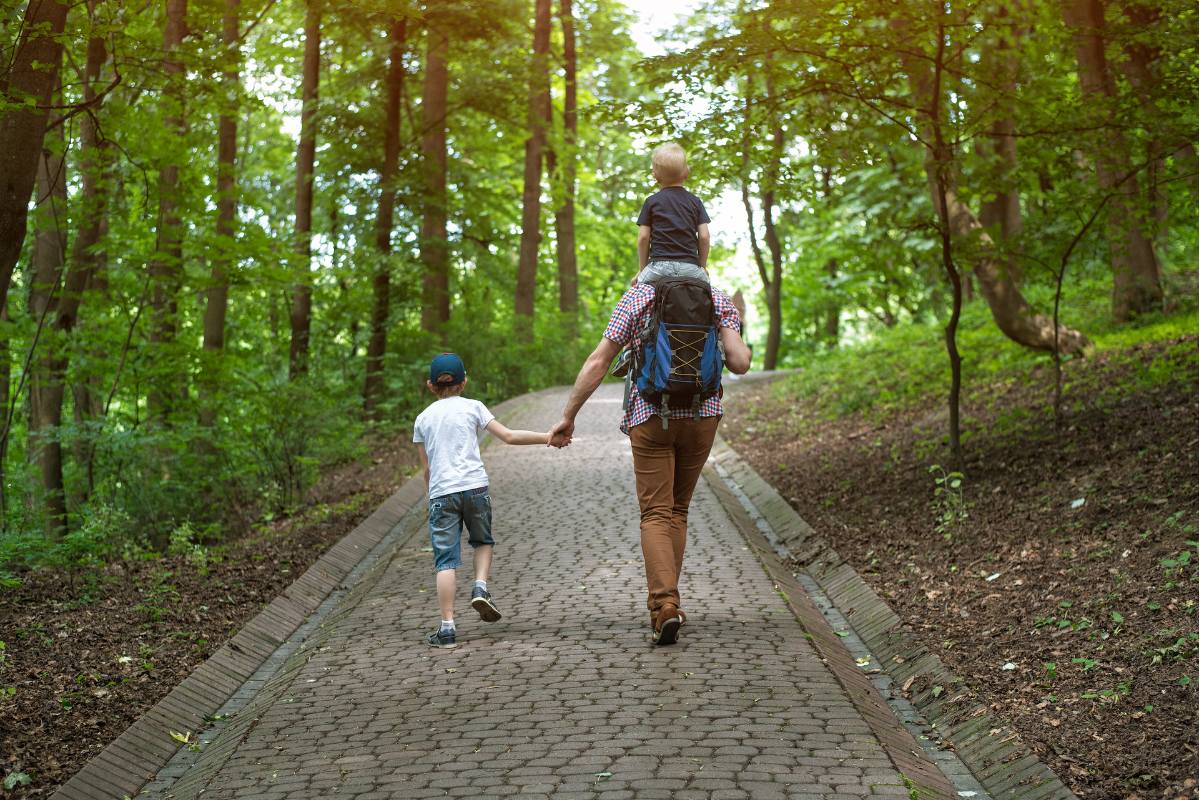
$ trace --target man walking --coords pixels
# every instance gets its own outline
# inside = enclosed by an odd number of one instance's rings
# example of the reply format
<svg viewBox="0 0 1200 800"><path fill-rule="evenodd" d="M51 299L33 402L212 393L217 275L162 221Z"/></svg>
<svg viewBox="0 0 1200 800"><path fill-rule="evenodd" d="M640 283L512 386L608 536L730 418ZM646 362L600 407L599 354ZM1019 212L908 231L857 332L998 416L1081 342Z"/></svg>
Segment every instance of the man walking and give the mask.
<svg viewBox="0 0 1200 800"><path fill-rule="evenodd" d="M647 580L649 609L654 643L662 645L674 643L686 618L682 610L678 585L686 542L688 511L693 491L709 454L723 410L719 393L700 402L698 408L655 406L641 398L635 383L630 389L620 428L630 438L641 517L641 540ZM654 284L637 284L625 293L613 312L600 343L583 364L563 412L562 420L550 430L550 445L561 447L570 442L578 412L602 381L609 365L623 346L637 352L643 343L639 339L654 311L656 288ZM734 373L744 374L750 367L750 352L740 336L741 322L738 312L724 292L713 288L711 294L726 366ZM665 410L668 420L660 419Z"/></svg>

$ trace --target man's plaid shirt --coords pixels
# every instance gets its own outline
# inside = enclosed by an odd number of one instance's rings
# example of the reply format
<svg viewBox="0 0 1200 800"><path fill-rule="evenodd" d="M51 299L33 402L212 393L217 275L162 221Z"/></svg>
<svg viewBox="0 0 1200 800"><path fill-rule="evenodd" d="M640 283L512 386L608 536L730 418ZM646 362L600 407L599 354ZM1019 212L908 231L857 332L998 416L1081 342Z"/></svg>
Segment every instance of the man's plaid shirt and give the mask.
<svg viewBox="0 0 1200 800"><path fill-rule="evenodd" d="M639 350L642 344L640 336L651 316L655 294L654 286L647 284L640 284L627 290L614 310L603 336L621 346ZM619 429L624 433L658 415L658 410L640 397L634 383L630 390L630 399ZM741 331L741 321L738 313L728 296L718 289L712 288L712 295L716 313L720 326ZM719 395L706 400L701 404L699 412L700 417L720 416L724 413ZM668 410L669 418L674 419L692 418L693 414L690 408Z"/></svg>

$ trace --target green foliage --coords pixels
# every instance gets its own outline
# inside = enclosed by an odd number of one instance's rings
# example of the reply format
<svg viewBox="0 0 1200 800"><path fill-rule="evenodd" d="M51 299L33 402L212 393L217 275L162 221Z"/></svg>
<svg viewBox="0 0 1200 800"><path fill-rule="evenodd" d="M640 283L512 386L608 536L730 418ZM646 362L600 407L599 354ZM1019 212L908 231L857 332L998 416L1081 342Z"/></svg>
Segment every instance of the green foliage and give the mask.
<svg viewBox="0 0 1200 800"><path fill-rule="evenodd" d="M447 204L451 323L434 333L422 329L422 217L429 199L421 149L426 130L422 106L429 6L372 3L326 8L323 19L311 262L297 255L293 243L303 6L243 5L238 89L228 92L220 77L234 55L221 45L222 8L204 4L188 7L188 37L178 54L186 70L177 93L162 70L162 7L77 9L63 37L68 63L84 64L89 36L100 36L121 66L121 80L91 109L111 145L100 170L86 156L76 114L65 123L68 234L75 236L87 212L80 179L90 169L107 191L101 272L84 293L75 331L56 331L22 310L32 290L30 236L12 287L9 314L0 324L0 368L10 369L7 400L13 424L0 455L0 587L14 585L23 570L45 566L85 569L118 559L167 552L188 557L202 570L209 547L258 518L290 513L302 505L321 468L363 455L364 434L399 435L431 399L423 385L430 356L445 349L462 353L471 377L470 395L490 403L572 378L636 267L634 217L651 186L646 143L636 139L628 109L648 95L638 83L631 11L614 0L576 2L578 116L575 218L581 312L572 320L558 313L553 211L564 199L562 29L554 24L552 81L555 109L549 138L560 167L546 174L534 342L514 339L514 273L520 242L520 181L527 128L530 37L524 0L437 3L452 40L447 128ZM378 215L385 121L384 83L392 43L384 34L400 13L407 19L401 100L395 222L386 255L378 245ZM383 397L376 420L363 422L362 397L376 274L385 269L390 278ZM179 215L184 236L178 271L165 285L146 276L161 239L159 177L172 164L180 169ZM68 357L61 425L35 432L24 409L39 361L51 348ZM233 236L216 233L217 118L231 112L238 119L237 212ZM68 522L63 536L47 536L46 490L30 445L60 444ZM288 379L292 288L301 282L313 285L309 369L302 379ZM203 349L204 317L218 260L229 273L229 296L223 351ZM55 104L79 103L82 87L72 79ZM167 120L175 113L187 119L182 135Z"/></svg>
<svg viewBox="0 0 1200 800"><path fill-rule="evenodd" d="M1110 10L1103 31L1109 85L1106 97L1084 92L1073 31L1057 4L945 6L935 4L902 10L862 0L817 6L797 0L761 4L713 0L677 31L682 51L651 62L653 83L673 87L647 108L703 156L694 172L710 187L744 189L755 210L759 243L766 241L766 193L771 192L783 255L781 359L785 365L803 365L820 349L871 338L884 327L948 315L950 289L939 260L940 235L924 169L934 143L919 86L944 46L940 127L954 196L984 226L951 236L957 268L968 279L985 258L1008 264L1032 308L1050 317L1059 270L1066 266L1064 322L1094 337L1112 315L1109 237L1135 222L1154 240L1168 307L1194 305L1197 228L1195 217L1196 7L1172 0ZM1140 188L1118 202L1096 174L1118 160L1134 171L1124 180ZM1000 224L993 204L1007 194L1019 199L1020 225ZM1016 131L1017 151L1011 160L1001 153L1002 130ZM1136 72L1138 58L1151 60L1153 76ZM1107 204L1096 225L1086 221ZM779 163L776 137L785 142ZM758 295L760 317L769 311ZM1080 296L1091 307L1080 314Z"/></svg>
<svg viewBox="0 0 1200 800"><path fill-rule="evenodd" d="M137 548L143 545L135 539L130 518L118 508L97 503L83 518L80 525L68 533L57 547L52 550L49 559L52 564L70 567L98 566L127 552L129 548Z"/></svg>
<svg viewBox="0 0 1200 800"><path fill-rule="evenodd" d="M945 540L950 540L968 517L967 504L963 496L963 473L956 471L948 472L939 465L933 464L928 469L934 480L933 505L936 523L935 529Z"/></svg>
<svg viewBox="0 0 1200 800"><path fill-rule="evenodd" d="M19 787L31 785L33 780L29 774L21 771L13 771L6 773L3 783L3 786L6 791L12 791Z"/></svg>
<svg viewBox="0 0 1200 800"><path fill-rule="evenodd" d="M197 541L197 534L190 523L185 523L171 532L167 551L169 555L183 557L202 574L207 574L208 556L207 550Z"/></svg>
<svg viewBox="0 0 1200 800"><path fill-rule="evenodd" d="M77 7L62 37L67 65L84 65L89 37L98 37L121 66L121 79L83 114L67 114L59 128L66 151L67 233L76 237L89 213L82 177L95 177L107 198L98 264L73 330L58 330L34 313L31 236L16 272L0 339L7 431L0 454L0 588L40 565L82 568L149 553L176 552L203 566L208 547L257 518L296 511L323 467L362 455L363 433L396 434L431 400L423 386L429 356L446 348L463 354L470 377L469 395L490 403L571 379L637 266L632 219L651 190L648 149L672 136L690 148L694 190L706 198L747 190L761 251L771 256L763 214L771 208L782 269L780 365L802 368L774 391L815 399L824 415L889 413L940 399L948 380L941 330L949 304L921 142L904 59L930 56L947 7L925 6L899 20L864 0L836 3L710 1L679 29L680 53L642 62L629 32L638 19L618 0L576 2L579 126L574 148L565 136L562 27L553 25L549 145L558 163L542 182L541 239L532 342L517 341L513 308L530 81L529 3L517 0L342 4L324 8L310 260L296 253L295 194L303 5L243 4L239 53L220 45L222 7L190 5L176 84L162 67L163 8ZM1026 299L1041 312L1053 308L1060 257L1103 196L1092 164L1119 127L1136 162L1153 164L1165 214L1141 202L1134 216L1152 218L1170 311L1118 327L1109 322L1112 279L1104 223L1078 240L1064 285L1061 319L1091 336L1101 355L1131 367L1124 385L1095 387L1098 395L1173 381L1196 360L1194 148L1152 159L1163 142L1195 141L1195 6L1161 0L1152 91L1147 95L1118 69L1111 103L1081 96L1071 36L1054 4L1023 5L1018 26L998 23L996 4L973 5L948 36L958 55L946 124L962 201L977 211L1006 191L1020 195L1023 230L958 237L954 244L964 275L986 254L1012 261ZM451 32L446 192L451 320L436 332L422 326L426 212L433 203L422 148L427 131L422 100L431 13ZM983 302L967 302L959 336L967 387L1033 380L1049 361L1004 339ZM566 156L577 156L574 205L580 313L559 313L554 212L566 200ZM396 179L381 187L385 140L384 83L393 42L384 34L401 14L406 21ZM384 393L377 418L362 421L365 362L379 274L388 275ZM218 118L238 119L234 234L216 231ZM313 309L307 375L288 379L293 290L311 284ZM53 355L66 360L62 422L38 429L28 409ZM178 167L182 257L162 259L160 178ZM230 297L221 351L204 348L205 314L219 264L227 271ZM744 242L716 242L712 266L738 281L757 272ZM990 131L1010 121L1019 135L1019 165L1011 170L996 155ZM1146 33L1115 9L1109 51L1129 53ZM36 458L46 447L62 447L63 486L47 485ZM102 154L84 152L81 121L95 117L109 145ZM378 241L383 190L396 192L396 220L386 243ZM1176 340L1165 356L1141 364L1135 343ZM83 87L71 78L54 107L81 103ZM46 511L60 495L68 506L65 533ZM998 80L1002 50L1013 55L1011 87ZM20 26L2 27L0 50L12 51ZM237 55L240 86L229 89L221 77ZM173 274L151 280L146 266L158 260ZM765 296L756 286L747 299L765 317ZM1015 28L1039 32L1002 42ZM44 204L30 224L47 226Z"/></svg>
<svg viewBox="0 0 1200 800"><path fill-rule="evenodd" d="M28 564L33 560L33 555L44 550L45 544L43 537L39 534L25 533L8 533L0 536L0 588L8 589L17 587L22 582L13 570L17 567Z"/></svg>
<svg viewBox="0 0 1200 800"><path fill-rule="evenodd" d="M316 382L307 380L287 382L281 380L259 386L245 396L239 417L229 419L229 440L217 442L230 479L239 478L245 483L244 491L257 490L259 500L268 510L279 511L290 509L300 502L316 477L318 465L347 460L361 454L361 435L364 429L358 411L358 398L345 391L338 393ZM398 414L410 412L411 408L394 403L388 410Z"/></svg>
<svg viewBox="0 0 1200 800"><path fill-rule="evenodd" d="M1200 644L1200 636L1195 632L1190 632L1185 636L1175 637L1173 642L1161 647L1156 647L1147 652L1150 657L1150 664L1155 665L1166 663L1180 663L1188 661L1194 658ZM1174 635L1174 631L1160 632L1159 636L1165 635L1168 640Z"/></svg>
<svg viewBox="0 0 1200 800"><path fill-rule="evenodd" d="M168 570L156 570L148 586L142 587L142 601L132 609L141 616L145 624L152 625L161 622L172 604L179 599L178 589L168 581L174 574ZM142 656L143 660L142 667L148 671L154 668L148 657L154 652L143 646Z"/></svg>
<svg viewBox="0 0 1200 800"><path fill-rule="evenodd" d="M1182 573L1185 568L1193 562L1193 554L1191 550L1182 550L1173 556L1160 559L1159 563L1165 575L1170 576L1176 576Z"/></svg>
<svg viewBox="0 0 1200 800"><path fill-rule="evenodd" d="M797 374L777 382L773 390L780 396L812 399L829 418L861 413L873 418L915 407L941 403L949 381L949 366L937 323L899 325L874 335L870 340L811 356ZM1197 318L1194 309L1167 316L1152 316L1120 327L1108 322L1096 337L1096 357L1111 355L1114 365L1137 357L1130 347L1147 342L1174 342L1163 356L1124 375L1125 384L1097 388L1110 393L1128 392L1151 381L1160 382L1184 380L1187 360L1195 361L1195 344L1186 336L1194 335ZM1049 365L1049 356L1024 349L1005 338L991 322L987 309L980 302L966 306L960 326L959 346L963 356L965 384L999 386L1007 382L1034 381L1037 367Z"/></svg>

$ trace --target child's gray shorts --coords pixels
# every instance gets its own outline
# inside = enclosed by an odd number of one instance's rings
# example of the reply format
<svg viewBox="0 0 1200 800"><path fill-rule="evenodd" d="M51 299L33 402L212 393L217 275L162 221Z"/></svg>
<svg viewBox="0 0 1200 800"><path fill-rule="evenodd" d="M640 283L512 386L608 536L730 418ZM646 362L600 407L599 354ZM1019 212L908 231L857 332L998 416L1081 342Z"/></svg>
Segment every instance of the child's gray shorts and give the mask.
<svg viewBox="0 0 1200 800"><path fill-rule="evenodd" d="M708 283L709 277L706 271L697 265L688 262L674 261L650 261L638 276L637 283L647 283L652 281L666 278L699 280Z"/></svg>

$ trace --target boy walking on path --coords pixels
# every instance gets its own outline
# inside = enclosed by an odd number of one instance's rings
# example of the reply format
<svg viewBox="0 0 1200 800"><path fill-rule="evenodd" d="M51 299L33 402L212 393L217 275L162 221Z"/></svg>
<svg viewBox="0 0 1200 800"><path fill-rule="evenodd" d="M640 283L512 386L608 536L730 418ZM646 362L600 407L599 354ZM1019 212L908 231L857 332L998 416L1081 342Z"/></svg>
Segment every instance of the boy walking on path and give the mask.
<svg viewBox="0 0 1200 800"><path fill-rule="evenodd" d="M475 582L470 603L485 622L494 622L502 618L487 588L493 549L491 501L488 489L488 478L479 452L478 437L485 430L507 444L549 444L549 434L509 429L496 420L483 403L461 397L467 381L464 364L456 354L444 353L432 359L427 387L438 399L424 410L415 420L413 441L417 446L428 490L430 527L441 621L439 628L425 638L429 645L441 648L457 647L454 614L455 571L461 564L461 537L464 526L468 532L468 541L474 550Z"/></svg>

